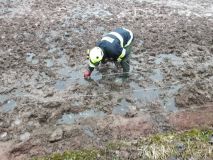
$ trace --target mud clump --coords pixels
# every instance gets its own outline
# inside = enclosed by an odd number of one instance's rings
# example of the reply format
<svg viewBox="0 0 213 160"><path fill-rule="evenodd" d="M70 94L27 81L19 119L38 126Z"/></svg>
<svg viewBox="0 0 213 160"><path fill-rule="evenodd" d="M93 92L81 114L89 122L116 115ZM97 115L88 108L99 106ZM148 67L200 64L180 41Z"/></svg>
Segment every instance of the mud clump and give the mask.
<svg viewBox="0 0 213 160"><path fill-rule="evenodd" d="M177 106L182 108L186 108L192 105L202 105L208 102L212 102L213 100L213 94L212 89L213 91L213 87L212 83L208 82L205 82L200 81L196 82L191 85L185 86L185 88L181 89L177 95L176 98L176 102Z"/></svg>

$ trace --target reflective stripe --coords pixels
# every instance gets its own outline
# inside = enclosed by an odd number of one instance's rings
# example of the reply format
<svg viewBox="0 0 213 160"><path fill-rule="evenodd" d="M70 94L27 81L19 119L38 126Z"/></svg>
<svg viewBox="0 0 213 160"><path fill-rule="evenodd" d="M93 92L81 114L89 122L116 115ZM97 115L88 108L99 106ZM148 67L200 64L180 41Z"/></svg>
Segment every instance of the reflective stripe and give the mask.
<svg viewBox="0 0 213 160"><path fill-rule="evenodd" d="M91 61L91 63L94 63L92 64L100 62L102 60L96 59L92 59L94 60L90 59Z"/></svg>
<svg viewBox="0 0 213 160"><path fill-rule="evenodd" d="M90 58L91 63L94 63L92 64L100 62L102 60L98 59L93 59L93 60Z"/></svg>
<svg viewBox="0 0 213 160"><path fill-rule="evenodd" d="M87 53L89 56L90 51L91 50L87 49Z"/></svg>
<svg viewBox="0 0 213 160"><path fill-rule="evenodd" d="M121 54L118 58L117 60L120 61L124 58L126 54L126 50L124 49L123 49Z"/></svg>
<svg viewBox="0 0 213 160"><path fill-rule="evenodd" d="M104 40L110 42L111 43L115 42L113 41L115 40L110 37L106 37L108 36L104 37L100 40L103 41Z"/></svg>
<svg viewBox="0 0 213 160"><path fill-rule="evenodd" d="M119 39L121 47L123 48L124 41L123 38L119 33L115 32L111 32L108 34L113 35L117 38Z"/></svg>
<svg viewBox="0 0 213 160"><path fill-rule="evenodd" d="M95 65L93 63L89 62L89 66L93 68L95 68Z"/></svg>
<svg viewBox="0 0 213 160"><path fill-rule="evenodd" d="M124 47L126 47L130 45L133 39L133 33L129 30L125 28L122 29L127 30L125 31L129 32L130 36L130 39Z"/></svg>

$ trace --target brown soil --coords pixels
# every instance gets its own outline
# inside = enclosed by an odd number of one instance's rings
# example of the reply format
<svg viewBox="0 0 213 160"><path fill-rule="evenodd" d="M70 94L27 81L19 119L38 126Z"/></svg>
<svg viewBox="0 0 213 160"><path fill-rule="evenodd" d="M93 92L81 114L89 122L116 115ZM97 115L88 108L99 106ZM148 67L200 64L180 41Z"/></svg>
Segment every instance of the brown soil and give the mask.
<svg viewBox="0 0 213 160"><path fill-rule="evenodd" d="M168 1L142 0L133 1L125 0L105 1L101 0L80 0L76 1L60 0L18 0L12 1L0 0L0 131L0 159L21 159L48 154L54 152L62 152L66 150L82 148L92 146L103 146L107 141L115 139L134 139L148 134L173 130L182 130L200 126L212 127L213 123L212 115L213 95L213 21L212 0L206 0L201 1L195 0L191 1L183 0ZM82 73L87 66L86 50L94 46L95 42L104 34L117 27L122 26L132 30L135 36L131 61L131 76L124 84L115 83L118 76L106 75L120 72L111 63L99 67L92 76L93 81L88 82L83 79Z"/></svg>

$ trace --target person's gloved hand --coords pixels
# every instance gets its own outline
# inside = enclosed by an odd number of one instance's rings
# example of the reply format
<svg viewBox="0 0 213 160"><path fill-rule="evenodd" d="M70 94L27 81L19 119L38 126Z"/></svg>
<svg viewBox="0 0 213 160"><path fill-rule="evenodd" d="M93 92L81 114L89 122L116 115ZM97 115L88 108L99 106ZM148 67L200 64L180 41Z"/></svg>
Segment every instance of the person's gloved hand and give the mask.
<svg viewBox="0 0 213 160"><path fill-rule="evenodd" d="M85 79L90 78L91 74L91 72L87 70L84 72L84 77Z"/></svg>

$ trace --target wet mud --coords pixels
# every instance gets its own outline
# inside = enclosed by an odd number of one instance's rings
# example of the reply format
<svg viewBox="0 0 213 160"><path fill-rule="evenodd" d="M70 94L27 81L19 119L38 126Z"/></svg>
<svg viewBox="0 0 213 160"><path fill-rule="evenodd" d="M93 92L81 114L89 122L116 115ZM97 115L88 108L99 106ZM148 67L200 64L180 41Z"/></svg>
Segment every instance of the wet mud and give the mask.
<svg viewBox="0 0 213 160"><path fill-rule="evenodd" d="M213 95L213 13L211 0L200 1L196 0L189 2L185 0L166 1L144 0L131 1L127 0L123 1L118 0L114 1L82 0L75 1L61 0L16 0L12 1L0 0L0 131L0 159L21 159L74 149L93 146L101 147L108 141L121 138L133 139L153 133L175 130L182 130L200 126L212 127L213 123L212 115ZM90 81L84 80L83 73L88 63L86 50L91 48L102 35L121 25L133 31L135 38L130 63L131 69L129 78L121 83L119 76L122 70L113 63L109 63L99 66L94 72Z"/></svg>

